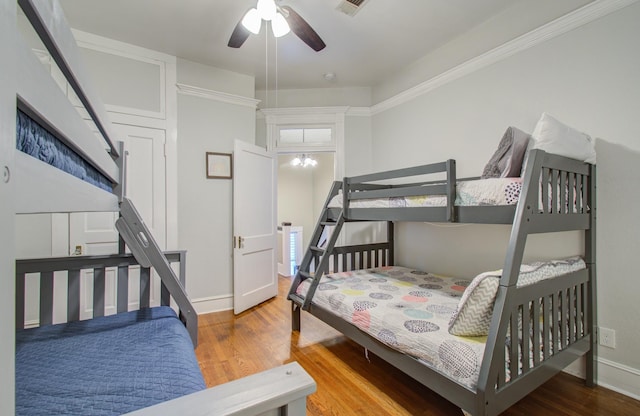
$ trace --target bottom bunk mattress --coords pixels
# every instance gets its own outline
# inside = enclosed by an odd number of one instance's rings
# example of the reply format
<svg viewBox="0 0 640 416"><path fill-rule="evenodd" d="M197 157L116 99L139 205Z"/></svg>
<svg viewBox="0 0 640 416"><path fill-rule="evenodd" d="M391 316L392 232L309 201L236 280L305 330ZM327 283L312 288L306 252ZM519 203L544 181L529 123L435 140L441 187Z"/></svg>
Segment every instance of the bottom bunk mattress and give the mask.
<svg viewBox="0 0 640 416"><path fill-rule="evenodd" d="M16 332L16 415L118 415L198 391L206 387L193 350L193 345L185 327L170 307L156 307L87 320L23 330Z"/></svg>
<svg viewBox="0 0 640 416"><path fill-rule="evenodd" d="M463 337L452 335L448 332L448 325L462 295L471 280L438 275L396 266L372 269L344 272L323 276L313 299L313 303L341 317L370 335L393 348L415 357L467 387L475 390L487 337ZM298 287L297 294L305 296L312 279L307 279Z"/></svg>

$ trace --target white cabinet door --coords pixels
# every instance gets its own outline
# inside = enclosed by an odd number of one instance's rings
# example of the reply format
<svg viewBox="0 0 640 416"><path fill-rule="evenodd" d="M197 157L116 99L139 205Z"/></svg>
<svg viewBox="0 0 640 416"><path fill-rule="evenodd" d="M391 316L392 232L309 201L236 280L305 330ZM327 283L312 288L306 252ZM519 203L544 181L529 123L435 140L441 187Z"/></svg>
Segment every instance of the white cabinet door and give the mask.
<svg viewBox="0 0 640 416"><path fill-rule="evenodd" d="M234 262L234 312L237 314L277 295L276 230L276 156L262 148L236 140L234 152L233 175L234 248L233 252Z"/></svg>

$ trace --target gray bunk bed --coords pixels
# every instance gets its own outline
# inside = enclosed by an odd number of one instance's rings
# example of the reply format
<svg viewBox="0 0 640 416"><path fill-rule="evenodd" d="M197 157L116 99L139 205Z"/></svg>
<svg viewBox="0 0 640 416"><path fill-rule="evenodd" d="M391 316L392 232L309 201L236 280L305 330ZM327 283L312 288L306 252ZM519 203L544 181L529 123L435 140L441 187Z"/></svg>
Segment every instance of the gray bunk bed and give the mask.
<svg viewBox="0 0 640 416"><path fill-rule="evenodd" d="M14 59L18 68L16 82L16 134L13 171L4 178L15 183L14 204L16 214L103 211L120 212L115 225L122 239L120 254L17 260L15 264L15 372L9 379L15 382L15 414L119 414L131 412L142 415L306 414L306 396L316 391L313 379L295 362L207 390L194 353L198 340L198 317L185 290L186 252L162 252L132 202L125 197L125 167L122 144L116 141L104 108L91 89L75 41L57 0L18 0L19 5L99 131L100 139L95 135L17 32ZM82 307L92 311L93 318L82 320L80 302L84 271L92 272L93 302ZM107 271L115 271L116 314L106 314L105 299L109 284L105 276ZM40 314L37 322L28 322L24 314L33 300L27 281L38 286L36 304ZM152 272L160 278L160 306L151 307ZM134 278L139 280L138 308L134 310L129 302L129 285ZM64 308L59 308L60 292L53 286L65 285ZM62 321L56 312L61 310L67 312Z"/></svg>
<svg viewBox="0 0 640 416"><path fill-rule="evenodd" d="M457 190L479 178L457 179L454 159L439 163L348 178L333 185L289 293L292 304L293 331L301 330L301 310L307 311L469 413L475 415L495 415L502 412L581 356L586 356L586 385L596 384L596 249L595 245L596 215L595 165L538 150L531 150L521 178L522 187L517 203L509 205L455 205ZM466 336L452 335L451 324L459 311L453 311L474 283L448 280L422 271L394 269L394 225L395 221L455 222L511 225L511 233L502 271L490 273L495 283L492 300L485 304L486 333L472 331ZM574 230L584 231L583 268L564 269L551 278L536 279L528 284L519 284L528 267L521 264L528 235ZM411 316L399 330L374 325L373 311L386 299L397 299L392 292L417 278L423 278L408 296L410 302L444 300L444 305L415 308L399 302L391 304L390 316L399 309ZM387 242L336 247L343 224L352 221L387 221ZM438 329L438 321L430 318L439 314L444 314L444 341L420 356L414 344L425 344ZM439 206L414 207L394 202L416 198L440 198ZM403 184L397 182L418 175L441 175L434 181ZM420 334L401 342L397 334L407 329ZM361 205L361 201L377 201L381 199L389 203L382 208L379 204ZM453 345L465 347L468 354L454 355ZM465 369L464 362L477 359L475 370ZM373 287L374 294L365 292L366 287ZM553 270L558 262L548 265Z"/></svg>

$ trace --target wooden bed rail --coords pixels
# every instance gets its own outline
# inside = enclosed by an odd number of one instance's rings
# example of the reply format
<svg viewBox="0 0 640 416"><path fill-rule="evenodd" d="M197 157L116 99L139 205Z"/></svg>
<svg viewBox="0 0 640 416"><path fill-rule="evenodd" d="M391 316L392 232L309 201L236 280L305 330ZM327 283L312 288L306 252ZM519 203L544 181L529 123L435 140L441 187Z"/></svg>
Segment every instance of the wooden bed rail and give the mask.
<svg viewBox="0 0 640 416"><path fill-rule="evenodd" d="M495 350L491 351L487 345L481 374L485 371L489 374L486 383L479 381L479 388L485 391L484 403L488 414L499 414L531 392L532 384L540 385L574 361L589 351L593 334L590 322L590 312L589 272L588 268L522 287L501 287L498 296L505 296L508 300L508 319L501 319Z"/></svg>
<svg viewBox="0 0 640 416"><path fill-rule="evenodd" d="M306 415L306 397L316 391L316 383L302 367L295 361L284 365L185 396L127 414L129 416L145 416L168 415L191 416L264 416L273 415L302 416Z"/></svg>
<svg viewBox="0 0 640 416"><path fill-rule="evenodd" d="M349 218L350 200L401 197L421 195L443 195L447 196L446 221L456 222L455 200L456 196L456 177L455 160L451 159L443 162L407 168L392 170L370 174L343 178L343 205L346 218ZM436 181L426 181L408 184L394 185L369 184L373 182L410 177L445 173L445 179Z"/></svg>
<svg viewBox="0 0 640 416"><path fill-rule="evenodd" d="M330 254L328 273L357 270L368 268L383 267L393 264L393 248L390 242L378 243L335 247ZM315 255L312 264L318 264L321 256Z"/></svg>
<svg viewBox="0 0 640 416"><path fill-rule="evenodd" d="M39 280L39 320L37 326L49 325L53 323L54 300L54 281L61 282L58 278L67 277L67 313L65 322L80 320L80 277L82 271L91 271L93 275L93 294L90 307L93 317L105 316L106 271L110 270L116 273L115 283L116 313L126 312L128 308L130 271L140 265L132 254L115 254L113 255L59 257L49 258L16 260L16 329L22 329L35 323L25 323L26 291L26 282L29 277ZM150 268L139 267L140 283L139 308L149 307L151 298L151 277ZM186 251L171 251L164 254L170 263L179 263L180 284L185 285ZM160 297L160 304L170 306L171 296L166 286L161 282Z"/></svg>

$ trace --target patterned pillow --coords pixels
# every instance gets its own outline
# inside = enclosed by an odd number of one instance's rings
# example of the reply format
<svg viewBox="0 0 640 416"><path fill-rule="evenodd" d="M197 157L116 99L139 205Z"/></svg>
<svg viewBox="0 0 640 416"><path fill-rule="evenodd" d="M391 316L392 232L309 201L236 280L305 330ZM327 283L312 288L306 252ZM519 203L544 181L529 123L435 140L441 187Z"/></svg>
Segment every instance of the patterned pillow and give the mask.
<svg viewBox="0 0 640 416"><path fill-rule="evenodd" d="M502 270L496 270L498 271L486 272L476 276L466 289L449 323L449 331L452 335L467 336L480 336L487 335L491 320L494 303L497 293Z"/></svg>
<svg viewBox="0 0 640 416"><path fill-rule="evenodd" d="M523 159L530 139L529 135L514 127L508 127L499 143L498 148L484 168L481 177L483 179L495 177L516 177L521 176L521 171Z"/></svg>
<svg viewBox="0 0 640 416"><path fill-rule="evenodd" d="M497 293L502 270L483 273L475 277L466 289L449 323L449 331L452 335L465 336L483 336L488 335L495 300ZM533 263L521 265L517 285L519 287L533 284L541 281L586 268L583 258L576 256L567 259Z"/></svg>

